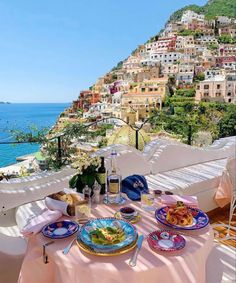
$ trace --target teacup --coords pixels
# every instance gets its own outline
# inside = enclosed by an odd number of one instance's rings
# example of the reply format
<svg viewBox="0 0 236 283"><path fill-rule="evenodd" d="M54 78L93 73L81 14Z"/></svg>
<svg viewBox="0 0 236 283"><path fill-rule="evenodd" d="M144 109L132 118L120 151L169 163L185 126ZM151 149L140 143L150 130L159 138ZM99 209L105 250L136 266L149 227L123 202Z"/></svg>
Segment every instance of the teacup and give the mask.
<svg viewBox="0 0 236 283"><path fill-rule="evenodd" d="M122 217L125 219L129 219L135 216L136 214L135 208L134 210L132 207L122 207L121 209L120 207L120 212Z"/></svg>

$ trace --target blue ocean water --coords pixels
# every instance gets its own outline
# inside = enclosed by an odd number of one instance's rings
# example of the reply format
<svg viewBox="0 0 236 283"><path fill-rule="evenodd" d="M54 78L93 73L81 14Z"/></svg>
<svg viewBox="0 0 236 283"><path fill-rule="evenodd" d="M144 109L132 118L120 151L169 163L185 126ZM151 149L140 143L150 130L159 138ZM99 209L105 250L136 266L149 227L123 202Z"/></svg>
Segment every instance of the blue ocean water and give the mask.
<svg viewBox="0 0 236 283"><path fill-rule="evenodd" d="M11 141L12 139L11 135L9 130L15 130L19 129L25 131L31 126L35 126L39 129L45 127L51 128L55 122L62 111L69 106L69 103L27 103L23 104L19 103L15 103L11 104L0 104L0 141ZM16 157L35 152L39 149L39 145L35 144L6 145L0 144L0 167L1 167L13 164L16 162Z"/></svg>

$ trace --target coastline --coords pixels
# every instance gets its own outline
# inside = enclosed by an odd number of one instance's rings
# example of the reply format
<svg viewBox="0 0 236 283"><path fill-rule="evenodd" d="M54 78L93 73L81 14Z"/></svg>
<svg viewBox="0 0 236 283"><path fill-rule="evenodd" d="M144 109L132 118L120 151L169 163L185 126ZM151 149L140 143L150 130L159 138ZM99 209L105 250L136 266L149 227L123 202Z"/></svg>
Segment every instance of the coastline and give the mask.
<svg viewBox="0 0 236 283"><path fill-rule="evenodd" d="M30 163L35 160L35 153L33 154L29 154L24 156L24 160L22 156L17 157L18 161L20 159L21 161L15 163L4 167L0 167L0 172L5 173L12 174L13 172L15 173L19 173L22 167L29 168Z"/></svg>
<svg viewBox="0 0 236 283"><path fill-rule="evenodd" d="M39 129L44 128L44 127L50 129L56 122L59 116L70 104L68 103L19 103L13 102L10 104L0 104L0 142L2 142L0 145L0 171L2 171L2 168L11 168L8 166L18 167L17 158L39 151L39 145L27 143L28 144L4 144L5 141L11 141L11 130L18 130L27 132L27 131L32 129L29 127L35 126Z"/></svg>
<svg viewBox="0 0 236 283"><path fill-rule="evenodd" d="M17 157L16 160L17 162L13 164L4 167L0 167L0 172L5 173L19 173L22 167L29 168L30 163L32 163L35 159L35 153L33 153Z"/></svg>

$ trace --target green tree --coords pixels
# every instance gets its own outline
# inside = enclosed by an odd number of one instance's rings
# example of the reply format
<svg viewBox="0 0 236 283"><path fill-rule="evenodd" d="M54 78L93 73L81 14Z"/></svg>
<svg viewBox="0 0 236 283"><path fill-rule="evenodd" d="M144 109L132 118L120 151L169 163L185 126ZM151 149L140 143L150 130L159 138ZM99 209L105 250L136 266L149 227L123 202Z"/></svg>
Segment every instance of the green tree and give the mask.
<svg viewBox="0 0 236 283"><path fill-rule="evenodd" d="M175 93L177 96L188 97L195 97L195 88L189 88L187 89L177 89Z"/></svg>
<svg viewBox="0 0 236 283"><path fill-rule="evenodd" d="M232 38L231 37L229 34L225 34L221 35L218 39L219 43L229 44L233 44L236 43L236 40Z"/></svg>
<svg viewBox="0 0 236 283"><path fill-rule="evenodd" d="M234 107L229 107L228 112L227 111L221 120L220 120L218 124L220 137L235 136L236 136L236 106L232 106Z"/></svg>
<svg viewBox="0 0 236 283"><path fill-rule="evenodd" d="M203 81L205 78L205 74L202 72L201 72L196 75L194 80L197 81Z"/></svg>
<svg viewBox="0 0 236 283"><path fill-rule="evenodd" d="M209 43L207 46L208 49L212 51L218 50L218 44L216 43Z"/></svg>

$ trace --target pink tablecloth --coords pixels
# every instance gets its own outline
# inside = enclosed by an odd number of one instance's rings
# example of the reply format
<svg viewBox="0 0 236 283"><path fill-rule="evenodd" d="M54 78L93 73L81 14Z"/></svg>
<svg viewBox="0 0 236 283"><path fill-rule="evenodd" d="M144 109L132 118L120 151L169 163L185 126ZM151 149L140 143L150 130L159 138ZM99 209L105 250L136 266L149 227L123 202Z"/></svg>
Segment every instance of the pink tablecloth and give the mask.
<svg viewBox="0 0 236 283"><path fill-rule="evenodd" d="M62 255L62 249L70 242L73 237L61 240L57 240L51 245L46 248L49 256L49 263L44 265L42 255L42 245L51 240L44 237L41 233L30 238L26 255L22 267L18 283L95 283L99 282L106 283L137 283L150 282L155 283L159 282L172 283L201 283L205 282L205 264L213 244L213 233L211 227L207 227L196 232L188 232L191 236L185 236L186 240L186 245L183 250L175 253L156 253L150 249L146 240L144 241L143 246L138 257L137 266L132 269L128 263L133 252L115 257L98 257L84 253L74 243L68 255ZM137 203L132 205L142 213L142 219L139 223L135 224L139 232L145 235L159 228L154 217L154 212L143 212L140 207ZM107 217L112 216L117 208L103 205L93 208L93 216L98 217Z"/></svg>

